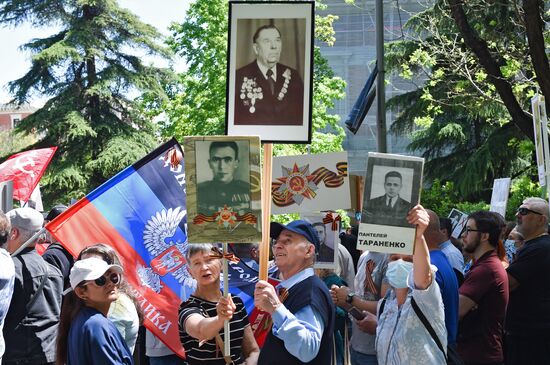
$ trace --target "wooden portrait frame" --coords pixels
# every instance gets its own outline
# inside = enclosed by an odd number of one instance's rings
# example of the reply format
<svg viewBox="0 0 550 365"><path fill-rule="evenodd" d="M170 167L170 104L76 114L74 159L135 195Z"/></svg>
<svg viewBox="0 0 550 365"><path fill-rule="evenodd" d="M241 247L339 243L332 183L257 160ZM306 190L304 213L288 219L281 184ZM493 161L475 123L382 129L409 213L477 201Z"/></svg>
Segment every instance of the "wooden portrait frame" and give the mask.
<svg viewBox="0 0 550 365"><path fill-rule="evenodd" d="M261 241L261 225L260 154L260 141L258 137L208 136L185 138L184 146L188 219L188 242L193 243L207 243L224 242L231 243L248 242L252 243ZM214 163L210 161L211 146L214 141L221 148L230 151L237 161L236 166L232 166L231 179L228 183L221 180L228 177L215 177ZM227 146L228 142L237 146L235 153ZM228 176L227 170L218 175Z"/></svg>

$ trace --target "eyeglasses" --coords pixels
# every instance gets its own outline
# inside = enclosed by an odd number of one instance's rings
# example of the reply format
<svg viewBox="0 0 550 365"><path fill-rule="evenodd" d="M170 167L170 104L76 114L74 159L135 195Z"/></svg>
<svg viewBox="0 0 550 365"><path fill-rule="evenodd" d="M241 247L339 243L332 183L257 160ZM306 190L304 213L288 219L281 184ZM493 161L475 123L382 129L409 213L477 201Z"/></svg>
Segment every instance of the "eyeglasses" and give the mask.
<svg viewBox="0 0 550 365"><path fill-rule="evenodd" d="M94 282L96 286L100 287L104 286L107 282L107 279L112 283L116 285L120 283L121 279L121 275L118 273L114 272L106 276L104 275L98 278L93 281Z"/></svg>
<svg viewBox="0 0 550 365"><path fill-rule="evenodd" d="M468 227L466 227L464 231L466 234L470 232L482 232L481 230L475 229Z"/></svg>
<svg viewBox="0 0 550 365"><path fill-rule="evenodd" d="M537 212L530 209L523 207L521 207L517 209L517 213L522 216L529 215L527 214L532 213L538 215L542 215L542 213Z"/></svg>

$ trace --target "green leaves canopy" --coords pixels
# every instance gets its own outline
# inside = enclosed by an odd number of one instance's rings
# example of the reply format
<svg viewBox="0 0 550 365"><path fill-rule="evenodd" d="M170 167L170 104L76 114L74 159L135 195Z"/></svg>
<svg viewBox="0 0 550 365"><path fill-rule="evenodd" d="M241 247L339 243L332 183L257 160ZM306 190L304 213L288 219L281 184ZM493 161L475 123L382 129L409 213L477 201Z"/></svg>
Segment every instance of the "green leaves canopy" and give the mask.
<svg viewBox="0 0 550 365"><path fill-rule="evenodd" d="M57 29L57 33L44 38L34 39L23 45L22 49L32 53L32 66L25 75L9 84L10 91L14 96L14 102L22 104L35 95L50 97L44 106L19 124L18 131L37 134L40 140L31 147L58 146L58 151L41 183L48 187L44 189L46 202L63 201L82 196L151 150L157 143L154 126L143 114L129 95L144 93L153 98L164 100L166 96L160 80L168 80L172 77L169 71L146 65L141 58L145 56L170 57L171 53L157 42L161 36L152 26L145 24L127 10L120 8L114 0L6 0L0 4L0 24L16 26L26 21L36 26Z"/></svg>

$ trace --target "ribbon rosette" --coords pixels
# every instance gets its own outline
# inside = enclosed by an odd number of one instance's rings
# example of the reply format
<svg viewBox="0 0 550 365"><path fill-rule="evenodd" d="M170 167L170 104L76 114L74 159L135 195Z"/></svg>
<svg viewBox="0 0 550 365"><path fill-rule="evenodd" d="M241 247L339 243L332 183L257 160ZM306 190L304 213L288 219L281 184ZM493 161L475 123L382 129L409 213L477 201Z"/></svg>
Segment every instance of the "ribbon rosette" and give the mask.
<svg viewBox="0 0 550 365"><path fill-rule="evenodd" d="M334 231L338 230L338 222L342 221L340 215L336 214L335 218L332 214L332 212L328 212L323 219L323 224L328 224L332 223L331 228L332 231Z"/></svg>

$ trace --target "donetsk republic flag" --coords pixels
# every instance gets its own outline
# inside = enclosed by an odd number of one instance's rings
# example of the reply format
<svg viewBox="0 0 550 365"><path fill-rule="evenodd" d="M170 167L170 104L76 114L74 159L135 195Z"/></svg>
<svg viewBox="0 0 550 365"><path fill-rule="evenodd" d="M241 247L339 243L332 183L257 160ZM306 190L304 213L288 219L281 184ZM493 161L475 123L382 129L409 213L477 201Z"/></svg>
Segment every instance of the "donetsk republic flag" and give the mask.
<svg viewBox="0 0 550 365"><path fill-rule="evenodd" d="M182 149L173 138L136 163L122 171L72 206L64 213L48 224L46 228L75 256L85 247L98 243L105 243L116 249L122 260L127 280L136 291L137 298L144 312L145 326L181 357L186 356L179 340L177 310L182 298L187 298L194 289L194 280L188 275L184 252L187 239L185 231L186 215L185 178L182 158L174 158L176 152L182 157Z"/></svg>

